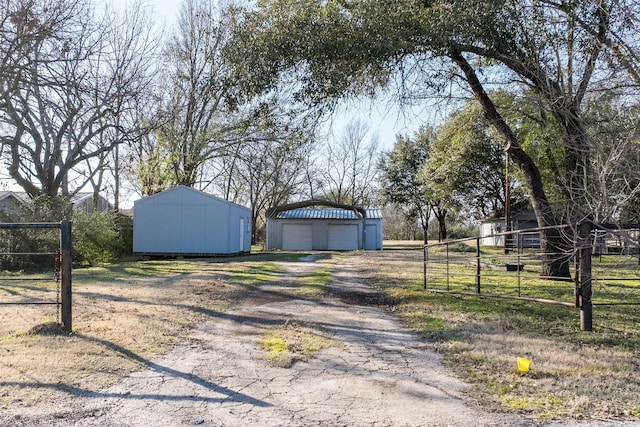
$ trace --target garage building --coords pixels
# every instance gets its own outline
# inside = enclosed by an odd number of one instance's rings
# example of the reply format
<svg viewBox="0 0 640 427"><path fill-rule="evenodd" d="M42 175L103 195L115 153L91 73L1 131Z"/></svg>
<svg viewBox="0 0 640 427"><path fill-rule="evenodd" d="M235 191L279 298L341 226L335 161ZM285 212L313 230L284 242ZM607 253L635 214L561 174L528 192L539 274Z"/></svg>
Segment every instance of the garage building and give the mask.
<svg viewBox="0 0 640 427"><path fill-rule="evenodd" d="M382 228L383 224L381 210L377 208L362 208L319 200L311 200L272 208L267 213L266 246L268 250L280 249L285 250L382 250Z"/></svg>
<svg viewBox="0 0 640 427"><path fill-rule="evenodd" d="M133 235L133 252L148 255L181 256L204 256L238 254L251 251L251 211L247 208L186 186L179 186L133 202L134 204Z"/></svg>

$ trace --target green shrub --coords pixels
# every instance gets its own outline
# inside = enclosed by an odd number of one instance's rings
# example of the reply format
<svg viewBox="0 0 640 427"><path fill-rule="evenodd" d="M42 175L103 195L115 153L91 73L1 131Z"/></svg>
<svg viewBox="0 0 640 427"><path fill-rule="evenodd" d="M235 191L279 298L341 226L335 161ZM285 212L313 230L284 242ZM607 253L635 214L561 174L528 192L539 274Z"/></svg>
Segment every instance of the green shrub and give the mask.
<svg viewBox="0 0 640 427"><path fill-rule="evenodd" d="M458 242L460 243L453 244L449 246L449 250L455 252L474 252L477 250L471 245L467 244L463 242Z"/></svg>
<svg viewBox="0 0 640 427"><path fill-rule="evenodd" d="M91 265L112 262L132 253L132 219L113 212L95 212L90 214L83 211L74 211L66 198L52 198L45 196L40 196L18 210L7 212L0 211L0 222L23 222L27 223L58 222L67 219L72 220L72 254L74 264L86 264ZM0 229L0 252L22 255L0 255L0 269L13 271L22 270L48 270L54 267L53 256L33 255L24 255L44 252L55 253L60 248L60 233L58 229L26 228Z"/></svg>
<svg viewBox="0 0 640 427"><path fill-rule="evenodd" d="M116 260L124 253L123 242L120 233L120 228L119 215L112 212L94 212L89 214L85 212L74 212L72 229L73 237L73 260L75 264L86 264L93 265L101 263L108 263Z"/></svg>
<svg viewBox="0 0 640 427"><path fill-rule="evenodd" d="M463 225L456 225L449 227L448 234L448 239L459 239L471 237L475 237L479 235L479 229L476 227L471 227Z"/></svg>

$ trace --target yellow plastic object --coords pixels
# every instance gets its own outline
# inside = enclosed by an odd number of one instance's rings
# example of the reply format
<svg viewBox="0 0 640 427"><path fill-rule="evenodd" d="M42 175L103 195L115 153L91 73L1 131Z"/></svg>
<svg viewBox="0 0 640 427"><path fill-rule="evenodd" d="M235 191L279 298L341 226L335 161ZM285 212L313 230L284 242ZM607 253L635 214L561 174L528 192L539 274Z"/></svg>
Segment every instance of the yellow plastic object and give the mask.
<svg viewBox="0 0 640 427"><path fill-rule="evenodd" d="M530 360L521 357L517 357L517 367L519 372L529 372L530 362Z"/></svg>

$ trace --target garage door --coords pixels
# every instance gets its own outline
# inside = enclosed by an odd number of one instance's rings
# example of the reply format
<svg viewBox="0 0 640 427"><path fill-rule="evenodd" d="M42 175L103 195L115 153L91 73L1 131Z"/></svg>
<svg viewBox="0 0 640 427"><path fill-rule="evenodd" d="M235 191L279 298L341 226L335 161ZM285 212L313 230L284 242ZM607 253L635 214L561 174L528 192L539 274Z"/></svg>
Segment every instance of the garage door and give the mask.
<svg viewBox="0 0 640 427"><path fill-rule="evenodd" d="M354 250L358 249L358 226L355 224L336 224L334 225L329 225L328 232L328 250Z"/></svg>
<svg viewBox="0 0 640 427"><path fill-rule="evenodd" d="M282 231L282 250L312 250L312 228L311 224L283 224Z"/></svg>

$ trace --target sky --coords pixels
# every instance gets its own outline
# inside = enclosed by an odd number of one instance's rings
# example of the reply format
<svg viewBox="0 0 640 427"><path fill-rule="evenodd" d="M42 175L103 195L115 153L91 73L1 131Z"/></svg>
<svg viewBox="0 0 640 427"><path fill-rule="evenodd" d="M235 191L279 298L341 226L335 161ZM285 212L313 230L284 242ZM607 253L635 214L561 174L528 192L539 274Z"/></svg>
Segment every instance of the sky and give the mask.
<svg viewBox="0 0 640 427"><path fill-rule="evenodd" d="M350 102L339 107L332 116L327 118L325 135L329 137L340 138L345 128L350 121L358 120L365 123L369 131L365 137L366 141L377 140L379 149L386 151L392 150L397 135L414 135L421 125L433 121L433 115L417 110L401 110L385 99L375 100L365 99L358 102ZM176 23L182 0L141 0L144 6L150 8L155 15L155 19L167 32ZM0 191L7 186L12 190L20 190L13 181L9 179L7 171L0 170ZM96 0L96 5L105 4L120 10L133 0ZM126 205L132 204L128 201L121 204Z"/></svg>
<svg viewBox="0 0 640 427"><path fill-rule="evenodd" d="M392 149L397 134L412 135L417 132L420 126L434 119L429 115L415 110L401 110L387 100L383 99L373 101L366 99L359 102L353 102L339 108L334 115L327 120L327 134L339 137L350 120L361 120L368 126L369 132L367 139L377 138L380 148L386 151ZM166 24L165 29L167 30L176 23L182 0L142 0L144 4L153 10L158 22ZM126 5L130 0L101 0L112 5Z"/></svg>

